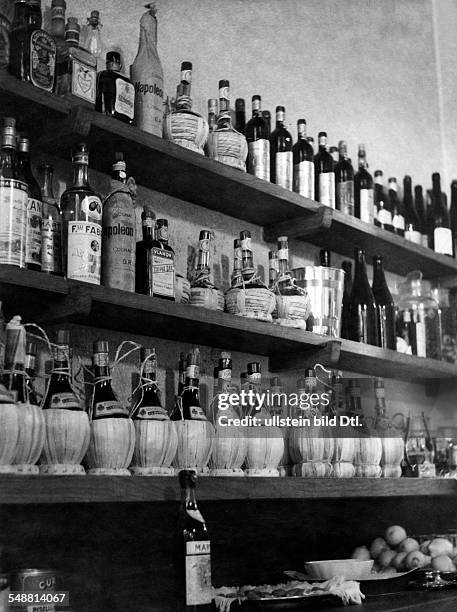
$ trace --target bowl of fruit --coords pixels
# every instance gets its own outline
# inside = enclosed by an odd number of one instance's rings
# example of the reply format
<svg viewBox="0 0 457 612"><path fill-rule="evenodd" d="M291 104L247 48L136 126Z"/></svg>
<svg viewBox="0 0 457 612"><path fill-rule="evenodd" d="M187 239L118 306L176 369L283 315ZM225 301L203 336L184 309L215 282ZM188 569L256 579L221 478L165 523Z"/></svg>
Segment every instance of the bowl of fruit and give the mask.
<svg viewBox="0 0 457 612"><path fill-rule="evenodd" d="M305 571L312 579L319 580L328 580L338 576L342 576L347 580L359 580L370 575L374 563L374 559L352 559L326 560L305 562Z"/></svg>

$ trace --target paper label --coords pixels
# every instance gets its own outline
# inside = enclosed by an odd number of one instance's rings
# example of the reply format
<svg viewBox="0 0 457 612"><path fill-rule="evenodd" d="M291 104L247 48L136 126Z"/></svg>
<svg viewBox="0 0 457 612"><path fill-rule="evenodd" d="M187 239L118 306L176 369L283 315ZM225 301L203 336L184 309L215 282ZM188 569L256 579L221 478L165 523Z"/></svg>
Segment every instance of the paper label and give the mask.
<svg viewBox="0 0 457 612"><path fill-rule="evenodd" d="M0 179L0 205L1 209L0 222L0 264L9 264L24 267L25 263L25 245L27 212L28 188L25 183L11 179Z"/></svg>
<svg viewBox="0 0 457 612"><path fill-rule="evenodd" d="M175 294L174 289L174 258L172 252L156 247L152 247L152 283L153 295L169 297L174 298Z"/></svg>
<svg viewBox="0 0 457 612"><path fill-rule="evenodd" d="M136 254L135 215L131 198L129 194L119 192L111 195L104 203L102 234L102 284L114 288L130 291L134 291L135 281L135 258Z"/></svg>
<svg viewBox="0 0 457 612"><path fill-rule="evenodd" d="M380 208L377 214L377 218L380 224L384 226L385 225L392 225L392 217L391 212L384 208Z"/></svg>
<svg viewBox="0 0 457 612"><path fill-rule="evenodd" d="M41 266L41 262L42 222L42 202L33 198L28 198L27 206L26 249L26 264L33 264Z"/></svg>
<svg viewBox="0 0 457 612"><path fill-rule="evenodd" d="M132 80L134 81L135 97L135 124L140 128L148 132L156 135L162 138L163 132L163 77L156 72L156 66L147 65L140 67L136 64L138 57L132 66Z"/></svg>
<svg viewBox="0 0 457 612"><path fill-rule="evenodd" d="M54 86L56 51L56 46L54 40L48 33L43 30L36 30L32 32L30 39L30 77L31 81L35 86L51 92Z"/></svg>
<svg viewBox="0 0 457 612"><path fill-rule="evenodd" d="M314 163L310 161L304 161L294 165L294 191L299 194L310 199L314 199Z"/></svg>
<svg viewBox="0 0 457 612"><path fill-rule="evenodd" d="M210 541L193 542L186 542L186 606L194 606L211 604L212 598Z"/></svg>
<svg viewBox="0 0 457 612"><path fill-rule="evenodd" d="M249 162L248 167L248 172L261 179L268 181L270 180L270 145L268 140L264 139L260 139L254 142L250 142L248 146L249 155L248 160Z"/></svg>
<svg viewBox="0 0 457 612"><path fill-rule="evenodd" d="M416 244L421 245L422 243L422 236L419 231L411 230L406 230L405 233L405 238L410 241Z"/></svg>
<svg viewBox="0 0 457 612"><path fill-rule="evenodd" d="M66 393L57 393L52 395L51 398L50 403L48 407L54 409L81 410L81 404L76 395L67 391Z"/></svg>
<svg viewBox="0 0 457 612"><path fill-rule="evenodd" d="M451 229L447 228L439 227L434 229L434 252L438 253L452 256L453 252L452 235Z"/></svg>
<svg viewBox="0 0 457 612"><path fill-rule="evenodd" d="M349 215L354 216L354 182L351 180L349 181L338 182L336 186L336 196L337 208L342 212Z"/></svg>
<svg viewBox="0 0 457 612"><path fill-rule="evenodd" d="M59 274L62 268L61 261L61 238L62 226L60 221L56 221L51 216L47 217L44 217L42 221L42 247L41 252L42 272L54 272Z"/></svg>
<svg viewBox="0 0 457 612"><path fill-rule="evenodd" d="M287 152L276 152L276 175L275 180L276 184L286 189L292 190L293 176L293 160L292 151Z"/></svg>
<svg viewBox="0 0 457 612"><path fill-rule="evenodd" d="M374 198L373 189L360 189L360 219L365 222L372 224L374 219Z"/></svg>
<svg viewBox="0 0 457 612"><path fill-rule="evenodd" d="M422 246L427 247L428 247L428 236L425 234L421 234L421 242Z"/></svg>
<svg viewBox="0 0 457 612"><path fill-rule="evenodd" d="M95 105L96 95L96 71L95 67L90 66L82 62L75 58L72 58L72 75L71 92L75 95Z"/></svg>
<svg viewBox="0 0 457 612"><path fill-rule="evenodd" d="M141 406L135 413L134 419L141 420L159 420L161 421L169 419L168 415L165 409L160 406Z"/></svg>
<svg viewBox="0 0 457 612"><path fill-rule="evenodd" d="M70 221L68 224L68 233L67 278L86 282L94 284L100 284L101 262L101 247L102 229L100 224L83 221Z"/></svg>
<svg viewBox="0 0 457 612"><path fill-rule="evenodd" d="M119 401L112 400L106 401L96 402L93 407L92 419L119 416L128 416L128 411Z"/></svg>
<svg viewBox="0 0 457 612"><path fill-rule="evenodd" d="M321 173L319 176L319 200L322 205L325 205L335 209L335 175L332 171L327 173Z"/></svg>
<svg viewBox="0 0 457 612"><path fill-rule="evenodd" d="M395 229L401 230L405 231L405 220L403 215L401 215L397 214L393 216L392 224Z"/></svg>
<svg viewBox="0 0 457 612"><path fill-rule="evenodd" d="M423 357L427 357L426 350L426 330L425 323L421 322L416 322L415 326L416 334L417 356Z"/></svg>
<svg viewBox="0 0 457 612"><path fill-rule="evenodd" d="M114 109L117 113L125 115L133 121L134 113L134 104L135 90L132 84L119 78L116 81L116 92Z"/></svg>

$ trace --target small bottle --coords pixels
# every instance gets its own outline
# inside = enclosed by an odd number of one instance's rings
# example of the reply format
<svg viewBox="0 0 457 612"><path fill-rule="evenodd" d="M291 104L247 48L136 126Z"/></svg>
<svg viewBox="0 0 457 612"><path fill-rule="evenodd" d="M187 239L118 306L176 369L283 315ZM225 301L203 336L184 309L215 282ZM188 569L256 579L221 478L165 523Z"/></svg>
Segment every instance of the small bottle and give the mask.
<svg viewBox="0 0 457 612"><path fill-rule="evenodd" d="M66 329L62 329L57 331L55 346L53 348L53 364L51 374L43 402L43 409L60 409L72 411L84 411L84 406L75 391L71 369L70 360L70 332Z"/></svg>
<svg viewBox="0 0 457 612"><path fill-rule="evenodd" d="M390 206L392 213L392 224L394 233L404 237L405 229L405 218L402 203L398 195L398 190L397 179L394 177L390 177L388 183L388 195L390 202Z"/></svg>
<svg viewBox="0 0 457 612"><path fill-rule="evenodd" d="M17 157L16 131L15 127L16 123L14 118L5 117L3 121L0 152L0 208L1 212L0 219L0 264L8 264L20 267L25 267L27 217L28 186L19 168Z"/></svg>
<svg viewBox="0 0 457 612"><path fill-rule="evenodd" d="M432 199L433 221L433 243L435 252L453 257L453 244L452 233L450 224L449 213L441 191L439 172L432 175Z"/></svg>
<svg viewBox="0 0 457 612"><path fill-rule="evenodd" d="M385 192L383 184L383 172L380 170L376 170L374 174L374 200L376 212L375 225L388 231L394 232L394 229L392 223L392 210L390 201Z"/></svg>
<svg viewBox="0 0 457 612"><path fill-rule="evenodd" d="M313 148L306 135L306 119L299 119L297 123L298 140L293 146L292 150L293 156L293 190L297 193L314 201L314 190L315 186L314 171L314 153Z"/></svg>
<svg viewBox="0 0 457 612"><path fill-rule="evenodd" d="M245 100L241 98L237 98L235 102L235 129L240 133L244 135L245 134L246 122L245 104Z"/></svg>
<svg viewBox="0 0 457 612"><path fill-rule="evenodd" d="M428 248L428 236L426 216L424 199L422 186L417 184L414 188L414 205L421 222L421 245Z"/></svg>
<svg viewBox="0 0 457 612"><path fill-rule="evenodd" d="M320 266L329 268L330 266L331 268L331 253L329 250L325 249L321 249L319 252L319 260Z"/></svg>
<svg viewBox="0 0 457 612"><path fill-rule="evenodd" d="M303 295L302 291L292 282L292 276L289 267L289 257L288 240L287 236L282 236L277 238L277 248L279 267L279 274L277 284L277 295Z"/></svg>
<svg viewBox="0 0 457 612"><path fill-rule="evenodd" d="M30 142L28 138L20 137L18 145L18 159L20 171L28 186L27 215L26 242L26 267L29 269L39 271L41 270L42 226L42 201L41 190L32 172L30 158Z"/></svg>
<svg viewBox="0 0 457 612"><path fill-rule="evenodd" d="M341 327L341 338L350 339L350 327L349 323L350 317L350 301L352 290L352 262L347 260L342 262L342 268L345 273L344 280L344 284L342 304Z"/></svg>
<svg viewBox="0 0 457 612"><path fill-rule="evenodd" d="M218 111L218 99L208 99L208 119L209 133L212 133L216 127Z"/></svg>
<svg viewBox="0 0 457 612"><path fill-rule="evenodd" d="M354 212L355 216L366 223L373 224L375 217L374 193L373 186L373 179L371 175L367 170L368 166L366 159L366 150L364 144L359 144L358 149L358 171L354 177Z"/></svg>
<svg viewBox="0 0 457 612"><path fill-rule="evenodd" d="M421 226L421 220L414 205L412 190L412 181L410 176L406 175L403 180L403 206L405 218L405 233L404 235L407 240L419 245L422 243Z"/></svg>
<svg viewBox="0 0 457 612"><path fill-rule="evenodd" d="M53 167L47 163L40 166L40 172L42 179L42 214L41 257L42 271L54 275L62 275L62 217L59 205L54 196L53 189Z"/></svg>
<svg viewBox="0 0 457 612"><path fill-rule="evenodd" d="M388 349L396 350L395 319L395 306L389 289L385 277L383 266L383 261L381 256L373 256L373 280L372 289L375 301L377 317L378 340L377 345L383 348Z"/></svg>
<svg viewBox="0 0 457 612"><path fill-rule="evenodd" d="M284 106L276 106L276 125L275 129L270 136L270 181L288 190L292 190L293 184L293 158L292 149L293 143L291 134L285 127L285 110Z"/></svg>
<svg viewBox="0 0 457 612"><path fill-rule="evenodd" d="M270 132L267 123L262 115L261 106L261 95L254 95L252 98L252 117L247 124L245 134L248 145L248 172L259 178L268 181L270 180L270 145L269 138Z"/></svg>
<svg viewBox="0 0 457 612"><path fill-rule="evenodd" d="M62 194L61 203L63 222L63 268L67 278L99 285L101 274L102 209L101 199L90 185L88 179L88 171L89 157L87 144L81 143L77 147L73 156L74 176L73 185Z"/></svg>
<svg viewBox="0 0 457 612"><path fill-rule="evenodd" d="M153 295L171 300L175 300L175 253L173 249L169 244L168 219L161 218L156 220L155 231L155 241L158 245L153 245L152 249L153 265Z"/></svg>
<svg viewBox="0 0 457 612"><path fill-rule="evenodd" d="M335 208L335 176L333 159L327 149L327 132L319 132L319 150L314 159L315 171L315 199L324 205Z"/></svg>
<svg viewBox="0 0 457 612"><path fill-rule="evenodd" d="M68 67L69 57L69 49L65 37L65 18L66 4L65 0L52 0L51 5L51 33L56 45L55 78L54 92L58 95L63 95L69 92L70 88Z"/></svg>
<svg viewBox="0 0 457 612"><path fill-rule="evenodd" d="M346 141L340 141L338 149L339 151L339 160L335 167L336 199L336 209L348 215L354 216L354 171L349 159L348 160L347 145Z"/></svg>
<svg viewBox="0 0 457 612"><path fill-rule="evenodd" d="M92 10L87 21L86 31L82 46L89 51L89 52L96 60L97 72L102 70L102 60L104 47L101 35L101 31L102 25L100 19L100 13L96 10Z"/></svg>
<svg viewBox="0 0 457 612"><path fill-rule="evenodd" d="M90 408L90 417L92 421L99 419L116 418L129 418L129 412L118 399L112 387L112 379L110 371L108 342L104 341L94 341L93 346L94 388Z"/></svg>
<svg viewBox="0 0 457 612"><path fill-rule="evenodd" d="M349 316L349 334L351 340L377 346L378 342L377 316L375 300L368 280L365 263L365 253L362 249L355 248L355 271L350 301Z"/></svg>
<svg viewBox="0 0 457 612"><path fill-rule="evenodd" d="M127 123L132 124L134 117L134 105L135 91L134 87L129 79L121 74L121 57L118 52L112 51L106 54L106 70L99 72L97 79L96 110L100 112L113 117Z"/></svg>
<svg viewBox="0 0 457 612"><path fill-rule="evenodd" d="M137 293L152 296L154 291L153 286L153 268L152 249L154 241L154 235L155 217L154 213L150 207L145 205L141 214L142 224L142 233L143 237L141 241L137 242L136 247L135 289Z"/></svg>
<svg viewBox="0 0 457 612"><path fill-rule="evenodd" d="M97 63L95 57L88 51L80 46L80 26L77 19L73 17L69 17L65 29L65 37L68 48L68 67L67 65L69 89L70 93L90 104L91 106L95 104L96 96Z"/></svg>

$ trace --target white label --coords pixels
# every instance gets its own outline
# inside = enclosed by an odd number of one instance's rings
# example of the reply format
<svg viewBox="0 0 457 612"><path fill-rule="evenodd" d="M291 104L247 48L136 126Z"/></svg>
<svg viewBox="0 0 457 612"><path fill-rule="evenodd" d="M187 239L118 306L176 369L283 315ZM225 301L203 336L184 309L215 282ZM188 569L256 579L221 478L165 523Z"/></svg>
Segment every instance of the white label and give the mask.
<svg viewBox="0 0 457 612"><path fill-rule="evenodd" d="M189 418L192 420L207 420L205 415L201 407L199 406L193 406L189 407Z"/></svg>
<svg viewBox="0 0 457 612"><path fill-rule="evenodd" d="M428 236L425 234L421 234L421 242L422 246L427 247L428 247Z"/></svg>
<svg viewBox="0 0 457 612"><path fill-rule="evenodd" d="M321 204L328 206L335 209L335 176L333 172L329 172L327 173L321 173L319 176L319 200Z"/></svg>
<svg viewBox="0 0 457 612"><path fill-rule="evenodd" d="M101 220L102 216L102 206L101 201L99 197L94 195L86 196L80 204L81 210L88 217L90 221L97 221Z"/></svg>
<svg viewBox="0 0 457 612"><path fill-rule="evenodd" d="M81 404L76 395L72 393L67 392L65 393L59 393L53 394L50 401L49 408L56 409L81 410Z"/></svg>
<svg viewBox="0 0 457 612"><path fill-rule="evenodd" d="M60 222L56 221L51 216L42 219L42 248L41 252L42 270L44 272L50 272L61 273L61 235L62 227Z"/></svg>
<svg viewBox="0 0 457 612"><path fill-rule="evenodd" d="M421 322L416 322L415 326L416 336L417 352L417 356L426 357L426 332L425 323Z"/></svg>
<svg viewBox="0 0 457 612"><path fill-rule="evenodd" d="M153 295L175 298L174 283L174 261L173 254L169 251L154 247L152 249L152 281Z"/></svg>
<svg viewBox="0 0 457 612"><path fill-rule="evenodd" d="M195 364L192 364L186 367L186 377L191 379L195 379L199 378L200 374L200 370L199 366Z"/></svg>
<svg viewBox="0 0 457 612"><path fill-rule="evenodd" d="M392 217L391 212L384 208L380 208L377 214L377 218L380 224L383 225L392 225Z"/></svg>
<svg viewBox="0 0 457 612"><path fill-rule="evenodd" d="M134 101L135 91L134 86L130 83L118 78L116 81L116 95L114 108L117 113L125 115L133 121L134 113Z"/></svg>
<svg viewBox="0 0 457 612"><path fill-rule="evenodd" d="M254 142L249 143L248 149L249 153L248 162L249 160L248 172L259 178L268 181L270 180L270 145L268 140L264 139L261 139Z"/></svg>
<svg viewBox="0 0 457 612"><path fill-rule="evenodd" d="M93 407L93 411L92 418L100 418L118 416L128 416L128 411L121 403L117 401L112 400L110 401L106 401L96 402Z"/></svg>
<svg viewBox="0 0 457 612"><path fill-rule="evenodd" d="M337 208L342 212L349 215L354 216L354 183L352 180L346 181L338 182L336 186L336 196Z"/></svg>
<svg viewBox="0 0 457 612"><path fill-rule="evenodd" d="M373 189L360 189L360 219L365 222L369 223L373 223L374 215L374 208Z"/></svg>
<svg viewBox="0 0 457 612"><path fill-rule="evenodd" d="M452 256L453 251L452 238L452 234L451 229L447 228L439 227L434 229L434 252L438 253Z"/></svg>
<svg viewBox="0 0 457 612"><path fill-rule="evenodd" d="M210 604L212 600L211 567L210 546L210 541L203 541L195 542L186 542L186 606L194 606Z"/></svg>
<svg viewBox="0 0 457 612"><path fill-rule="evenodd" d="M294 191L307 198L314 199L314 163L310 161L304 161L294 165Z"/></svg>
<svg viewBox="0 0 457 612"><path fill-rule="evenodd" d="M288 190L292 190L293 172L293 162L292 151L287 152L276 152L276 175L275 180L276 184Z"/></svg>
<svg viewBox="0 0 457 612"><path fill-rule="evenodd" d="M83 221L70 221L68 224L68 234L67 277L71 279L83 281L94 284L100 284L101 260L101 238L102 230L99 224Z"/></svg>
<svg viewBox="0 0 457 612"><path fill-rule="evenodd" d="M419 231L411 230L406 230L405 233L405 238L410 241L416 244L421 245L422 243L422 236Z"/></svg>
<svg viewBox="0 0 457 612"><path fill-rule="evenodd" d="M23 267L25 264L25 247L28 189L25 183L11 179L0 179L0 264L9 264Z"/></svg>
<svg viewBox="0 0 457 612"><path fill-rule="evenodd" d="M73 58L72 63L72 77L71 90L73 94L95 105L96 93L95 95L96 89L95 85L96 81L96 71L95 67L92 67Z"/></svg>
<svg viewBox="0 0 457 612"><path fill-rule="evenodd" d="M283 260L288 259L288 248L283 248L278 250L278 258L279 260Z"/></svg>
<svg viewBox="0 0 457 612"><path fill-rule="evenodd" d="M26 264L33 264L41 266L41 246L42 202L32 198L28 198L27 207L26 249Z"/></svg>
<svg viewBox="0 0 457 612"><path fill-rule="evenodd" d="M405 220L403 216L404 215L398 215L398 214L393 216L392 224L395 229L401 230L405 231Z"/></svg>
<svg viewBox="0 0 457 612"><path fill-rule="evenodd" d="M168 415L165 409L160 406L141 406L135 414L134 418L138 420L159 420L161 421L169 419Z"/></svg>

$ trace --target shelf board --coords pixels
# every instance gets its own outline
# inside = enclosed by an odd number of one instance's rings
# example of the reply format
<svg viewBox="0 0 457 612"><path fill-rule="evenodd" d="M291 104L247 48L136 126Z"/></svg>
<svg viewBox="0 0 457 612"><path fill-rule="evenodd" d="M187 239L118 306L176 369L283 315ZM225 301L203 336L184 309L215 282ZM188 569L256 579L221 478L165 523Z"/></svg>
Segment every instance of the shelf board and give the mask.
<svg viewBox="0 0 457 612"><path fill-rule="evenodd" d="M348 479L327 479L244 477L208 477L199 478L198 498L203 501L238 500L253 500L268 499L272 500L291 499L300 500L304 499L353 498L408 496L455 496L457 492L457 483L451 479L417 479L411 478L389 479L356 478ZM145 502L178 501L180 497L179 486L177 477L58 476L27 476L1 475L0 480L0 504L96 503L109 502Z"/></svg>

